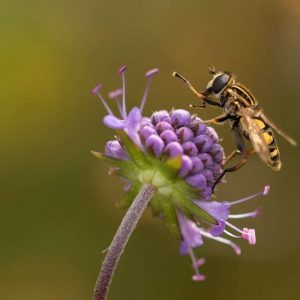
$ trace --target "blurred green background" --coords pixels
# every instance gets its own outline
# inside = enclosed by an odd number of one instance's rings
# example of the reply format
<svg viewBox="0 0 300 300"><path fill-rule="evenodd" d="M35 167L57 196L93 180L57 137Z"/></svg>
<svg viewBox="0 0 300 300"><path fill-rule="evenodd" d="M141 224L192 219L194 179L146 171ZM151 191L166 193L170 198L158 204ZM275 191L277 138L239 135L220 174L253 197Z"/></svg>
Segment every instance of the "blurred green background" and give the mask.
<svg viewBox="0 0 300 300"><path fill-rule="evenodd" d="M90 149L102 151L107 140L114 134L100 123L105 112L99 101L90 95L90 90L97 81L104 83L104 94L120 86L120 80L115 71L123 64L128 64L127 83L127 95L131 106L139 103L145 84L144 71L157 66L162 72L154 79L146 109L147 115L156 109L186 108L197 100L184 85L169 75L175 70L182 73L200 88L204 87L210 76L207 71L209 66L233 71L255 94L264 108L277 124L285 129L299 141L300 5L296 0L269 1L265 0L239 1L179 0L125 1L92 0L88 1L47 1L29 0L25 1L2 1L0 16L0 67L1 173L0 204L0 300L90 299L103 256L100 252L108 246L124 212L114 206L122 194L122 185L118 179L107 174L108 166L90 155ZM218 188L218 200L236 199L260 190L266 183L272 187L269 197L255 200L247 208L263 205L265 211L258 219L246 221L257 229L258 243L254 248L239 240L243 252L241 257L236 256L230 248L209 241L196 253L208 259L202 271L208 276L205 283L195 283L190 280L192 273L189 258L178 256L178 242L170 234L165 225L147 212L130 241L116 273L109 299L299 299L299 251L300 231L299 208L299 148L291 147L279 136L278 140L284 164L281 173L274 173L256 157L252 157L247 165L238 172L227 177L228 183ZM218 128L227 153L234 149L234 143L227 125ZM220 113L210 108L199 113L205 119Z"/></svg>

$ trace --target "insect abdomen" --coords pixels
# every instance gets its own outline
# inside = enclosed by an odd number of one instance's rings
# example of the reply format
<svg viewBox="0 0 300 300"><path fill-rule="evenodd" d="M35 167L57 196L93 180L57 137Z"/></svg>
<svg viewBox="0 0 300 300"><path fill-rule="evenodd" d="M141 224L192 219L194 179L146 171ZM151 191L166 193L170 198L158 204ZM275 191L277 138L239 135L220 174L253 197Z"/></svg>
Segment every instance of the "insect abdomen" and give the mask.
<svg viewBox="0 0 300 300"><path fill-rule="evenodd" d="M265 141L268 146L269 150L269 159L268 164L273 170L278 171L281 169L282 163L280 159L280 154L278 146L273 133L270 127L264 122L260 119L255 119L255 123L258 125L262 132Z"/></svg>

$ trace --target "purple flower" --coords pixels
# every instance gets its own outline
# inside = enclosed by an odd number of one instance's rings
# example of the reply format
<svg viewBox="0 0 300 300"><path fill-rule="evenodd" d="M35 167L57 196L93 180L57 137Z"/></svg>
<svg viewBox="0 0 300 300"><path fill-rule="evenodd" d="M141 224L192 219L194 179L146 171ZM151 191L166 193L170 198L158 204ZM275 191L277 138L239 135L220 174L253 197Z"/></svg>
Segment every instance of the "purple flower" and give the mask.
<svg viewBox="0 0 300 300"><path fill-rule="evenodd" d="M156 158L163 159L180 156L182 157L182 165L178 173L179 177L184 178L188 184L195 188L199 191L199 199L203 198L210 199L212 191L211 187L222 171L222 161L224 157L224 152L222 147L218 142L218 137L214 129L206 126L200 118L191 115L188 111L181 109L174 109L169 112L166 110L155 111L150 118L142 116L142 112L146 102L149 92L150 84L154 75L158 73L157 69L150 70L146 73L147 83L145 91L141 101L140 107L135 107L127 113L126 105L125 84L125 73L127 68L124 65L118 72L122 77L123 87L109 93L109 98L116 101L117 107L120 113L120 117L116 116L110 107L100 93L101 85L97 85L91 93L98 96L109 114L104 117L103 121L106 126L113 129L123 130L131 139L138 148L144 152L148 151L153 154ZM124 156L117 156L121 159Z"/></svg>
<svg viewBox="0 0 300 300"><path fill-rule="evenodd" d="M210 230L197 226L194 222L188 219L181 213L177 212L182 240L180 250L180 255L188 254L190 255L195 273L191 278L196 281L201 281L204 279L201 273L200 274L198 260L193 252L193 248L195 248L203 245L205 237L228 245L232 247L236 254L240 255L241 251L240 247L227 238L221 237L223 233L233 238L242 238L248 241L253 246L256 242L256 238L255 229L250 229L246 228L240 229L228 221L228 219L238 219L251 217L255 217L261 212L260 208L258 208L254 211L240 214L230 214L231 208L236 205L252 199L260 195L265 196L269 193L270 187L265 185L263 191L236 201L225 201L221 202L200 200L194 202L206 211L218 221L218 225L212 226ZM224 228L234 229L238 234L237 236Z"/></svg>

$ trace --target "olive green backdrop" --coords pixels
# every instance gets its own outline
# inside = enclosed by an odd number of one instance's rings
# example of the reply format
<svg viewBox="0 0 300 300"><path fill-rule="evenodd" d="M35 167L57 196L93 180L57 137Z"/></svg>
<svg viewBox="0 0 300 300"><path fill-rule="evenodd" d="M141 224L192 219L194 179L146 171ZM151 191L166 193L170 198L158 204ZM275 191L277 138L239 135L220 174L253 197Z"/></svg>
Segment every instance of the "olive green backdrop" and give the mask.
<svg viewBox="0 0 300 300"><path fill-rule="evenodd" d="M107 248L124 212L114 206L122 194L122 186L118 179L107 174L108 166L90 155L90 149L102 151L107 140L112 138L113 132L102 126L102 118L105 112L99 101L89 94L95 82L102 81L104 94L121 85L116 70L123 64L128 64L127 83L129 105L139 104L145 84L144 71L157 66L162 72L154 79L146 109L147 114L159 109L184 108L198 101L183 84L169 75L175 70L182 73L201 89L210 77L207 71L209 66L233 71L256 94L262 105L275 122L293 135L299 142L300 14L299 0L268 1L226 1L192 0L112 1L94 0L86 1L28 0L24 1L2 1L0 15L0 118L1 122L0 171L1 177L0 200L0 300L69 300L90 299L97 274L103 258L102 250ZM271 184L271 194L266 198L261 198L243 207L248 208L263 204L264 212L258 219L246 221L248 226L257 228L257 246L250 246L244 241L239 241L243 252L241 257L236 256L230 248L209 241L196 253L208 259L202 271L208 276L205 283L195 283L190 280L192 273L189 258L178 256L178 242L170 234L165 225L147 212L133 236L119 265L111 290L110 299L177 299L299 299L299 208L299 148L292 147L279 137L278 141L282 152L283 168L279 173L273 172L256 157L252 157L247 165L237 173L227 176L228 183L219 188L217 195L219 200L236 199L260 190L265 184ZM227 154L235 148L227 125L218 128ZM212 108L199 112L202 118L209 118L221 112Z"/></svg>

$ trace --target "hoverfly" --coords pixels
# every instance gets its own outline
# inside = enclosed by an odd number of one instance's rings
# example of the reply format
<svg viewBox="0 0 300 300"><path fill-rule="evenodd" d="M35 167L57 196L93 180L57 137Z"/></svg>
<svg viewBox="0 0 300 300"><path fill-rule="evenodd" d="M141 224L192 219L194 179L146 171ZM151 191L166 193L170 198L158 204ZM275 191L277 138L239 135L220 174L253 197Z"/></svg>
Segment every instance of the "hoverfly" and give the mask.
<svg viewBox="0 0 300 300"><path fill-rule="evenodd" d="M216 181L213 187L213 190L227 172L232 172L238 169L246 163L249 154L257 153L263 162L270 166L274 171L279 171L282 165L279 151L272 129L276 130L283 137L292 145L296 145L296 141L282 130L277 127L265 114L254 96L249 89L237 81L235 76L231 73L226 71L222 72L217 72L213 66L208 72L214 76L208 83L204 91L198 92L189 81L175 71L172 75L179 78L184 81L189 88L203 101L203 105L191 105L191 107L196 107L205 108L206 104L218 107L224 110L224 114L203 122L207 124L223 124L227 119L230 123L231 130L236 140L237 149L230 154L224 161L224 165L236 155L241 153L242 159L239 163L232 167L225 169ZM247 150L245 143L245 139L250 141L254 149Z"/></svg>

